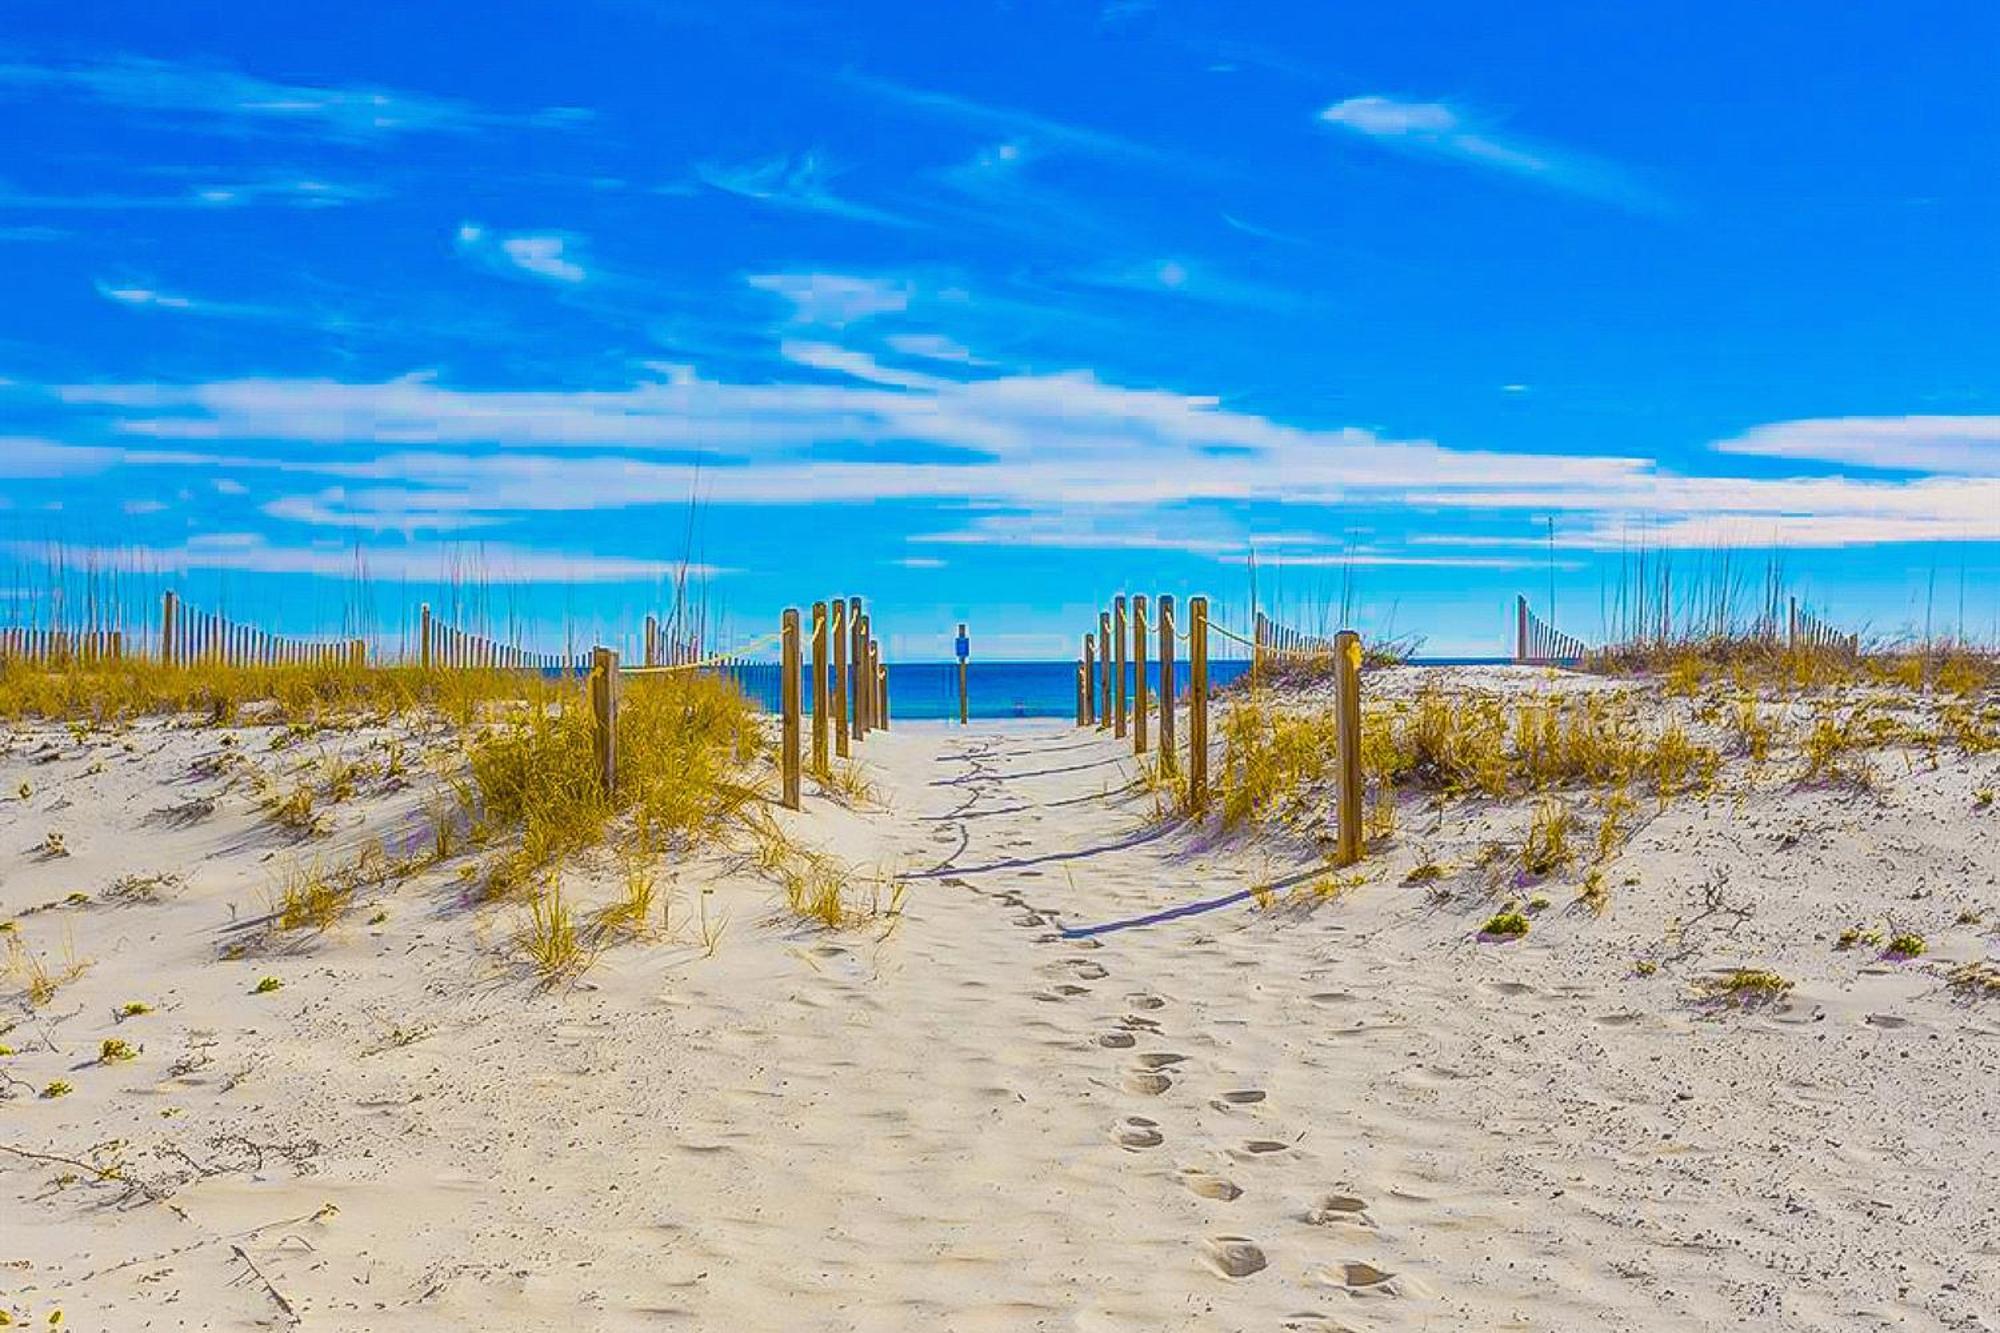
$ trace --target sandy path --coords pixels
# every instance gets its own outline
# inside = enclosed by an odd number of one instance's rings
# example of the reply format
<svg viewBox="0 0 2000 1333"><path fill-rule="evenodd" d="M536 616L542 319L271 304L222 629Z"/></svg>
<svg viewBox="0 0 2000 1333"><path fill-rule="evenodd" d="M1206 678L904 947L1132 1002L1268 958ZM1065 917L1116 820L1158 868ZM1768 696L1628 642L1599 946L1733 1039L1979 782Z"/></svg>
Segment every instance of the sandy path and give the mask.
<svg viewBox="0 0 2000 1333"><path fill-rule="evenodd" d="M1153 924L1116 924L1288 877L1313 856L1273 841L1204 846L1185 829L1154 826L1122 743L1053 723L968 729L903 725L864 746L883 805L854 814L811 801L794 834L910 879L908 911L893 933L816 934L776 918L768 887L723 866L690 866L731 922L713 958L676 944L616 949L572 992L540 995L495 958L502 925L405 886L382 927L336 929L297 959L216 964L213 943L236 911L221 857L255 855L256 839L228 822L153 852L205 863L206 886L159 906L91 910L73 923L100 962L64 993L42 1065L67 1068L101 1036L93 1016L140 989L163 1000L145 1060L75 1078L76 1097L7 1103L7 1138L73 1154L118 1136L137 1158L234 1137L265 1146L264 1160L179 1186L169 1210L51 1184L51 1169L0 1162L15 1308L65 1307L70 1328L902 1329L1986 1328L2000 1301L1999 1023L1913 973L1879 968L1802 981L1799 1003L1718 1023L1685 1003L1685 978L1632 979L1630 962L1664 913L1552 923L1516 947L1473 944L1464 916L1396 883L1394 864L1349 898L1317 908L1230 906ZM1691 810L1654 823L1631 855L1697 878L1701 860L1757 863L1756 819ZM1994 857L1905 818L1895 828L1912 875L1993 879ZM1832 843L1776 899L1855 875ZM203 1068L171 1074L164 1057L199 1030L213 1048ZM47 891L38 869L7 884L9 911ZM246 981L282 969L285 990L250 1002Z"/></svg>

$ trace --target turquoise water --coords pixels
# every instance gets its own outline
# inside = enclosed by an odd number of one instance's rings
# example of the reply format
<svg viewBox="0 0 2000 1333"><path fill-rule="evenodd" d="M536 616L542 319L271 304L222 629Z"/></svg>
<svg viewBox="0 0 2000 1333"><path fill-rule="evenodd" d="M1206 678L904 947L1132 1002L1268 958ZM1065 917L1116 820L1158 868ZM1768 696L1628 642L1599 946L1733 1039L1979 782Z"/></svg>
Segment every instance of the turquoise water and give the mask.
<svg viewBox="0 0 2000 1333"><path fill-rule="evenodd" d="M969 711L972 718L1075 718L1075 663L1058 661L974 662L968 668ZM889 663L890 719L955 719L957 715L957 664L948 662ZM780 707L780 667L774 663L754 663L724 669L763 710L774 712ZM1209 661L1210 686L1220 689L1243 676L1251 665L1246 659L1220 659ZM1510 659L1498 657L1413 658L1410 665L1435 666L1506 664ZM1177 687L1183 695L1187 688L1187 663L1177 662ZM1158 692L1158 663L1148 663L1154 692ZM805 707L811 707L812 689L809 670L804 693ZM1137 679L1132 669L1127 669L1128 690Z"/></svg>
<svg viewBox="0 0 2000 1333"><path fill-rule="evenodd" d="M973 718L1075 718L1075 662L974 662L968 668L969 711ZM949 662L889 663L890 719L946 719L957 717L957 665ZM764 710L778 711L781 669L775 664L752 664L728 669L728 673ZM1211 686L1219 689L1247 672L1248 660L1213 660L1208 664ZM1187 665L1177 663L1177 685L1182 693L1187 689ZM1148 664L1154 691L1158 690L1158 664ZM804 705L811 707L812 689L808 670ZM1128 688L1137 681L1135 673L1128 668Z"/></svg>

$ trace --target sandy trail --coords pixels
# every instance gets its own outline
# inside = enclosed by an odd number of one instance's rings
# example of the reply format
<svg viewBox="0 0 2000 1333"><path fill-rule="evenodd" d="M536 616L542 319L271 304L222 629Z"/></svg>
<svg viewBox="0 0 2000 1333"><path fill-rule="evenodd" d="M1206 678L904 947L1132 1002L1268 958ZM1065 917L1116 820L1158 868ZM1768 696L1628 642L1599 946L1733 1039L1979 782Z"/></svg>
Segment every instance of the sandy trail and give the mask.
<svg viewBox="0 0 2000 1333"><path fill-rule="evenodd" d="M725 863L687 868L731 922L712 958L684 944L616 949L574 991L546 996L494 960L500 927L404 886L385 926L339 928L293 959L214 962L233 880L218 872L172 903L78 913L98 965L69 985L23 1080L74 1066L75 1097L7 1103L6 1139L72 1155L121 1137L136 1161L187 1150L219 1169L177 1186L171 1208L55 1184L49 1165L0 1161L11 1306L67 1309L67 1327L898 1329L1909 1328L1985 1329L2000 1304L1999 1022L1907 970L1805 977L1793 1004L1720 1022L1685 1002L1686 978L1631 976L1638 943L1658 938L1665 911L1544 932L1505 948L1473 943L1464 910L1396 884L1412 850L1339 902L1262 910L1245 901L1146 924L1145 918L1313 869L1310 846L1201 839L1153 820L1124 742L1044 722L960 728L902 724L862 747L880 806L786 818L795 836L909 880L908 910L894 929L823 935L777 919L764 887ZM1631 853L1692 885L1706 863L1756 864L1755 812L1687 811L1658 819ZM110 1027L95 1017L140 988L162 1000L145 1058L115 1070L75 1066ZM1962 875L1990 899L1995 855L1903 820L1912 874ZM152 852L182 858L258 856L256 840L226 820ZM10 913L55 884L39 865L7 882ZM1844 873L1839 845L1770 894ZM75 854L120 844L118 811ZM259 971L286 973L276 996L245 998ZM192 1071L167 1068L192 1037L208 1057Z"/></svg>

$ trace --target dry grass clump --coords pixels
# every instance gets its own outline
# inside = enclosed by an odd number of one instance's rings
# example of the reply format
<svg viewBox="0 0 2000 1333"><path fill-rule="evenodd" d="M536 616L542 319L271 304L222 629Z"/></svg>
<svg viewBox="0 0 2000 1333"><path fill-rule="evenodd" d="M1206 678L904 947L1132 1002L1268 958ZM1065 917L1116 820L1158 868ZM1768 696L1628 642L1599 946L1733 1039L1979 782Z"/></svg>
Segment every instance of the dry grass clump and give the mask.
<svg viewBox="0 0 2000 1333"><path fill-rule="evenodd" d="M574 913L562 897L559 881L552 875L530 901L530 919L518 936L518 946L531 964L544 985L551 985L586 971L595 956L580 933Z"/></svg>
<svg viewBox="0 0 2000 1333"><path fill-rule="evenodd" d="M65 937L63 959L52 968L48 959L27 945L16 930L6 932L8 950L6 972L8 979L17 985L28 1004L37 1007L46 1006L54 999L60 987L80 977L92 965L88 959L78 959L72 941Z"/></svg>
<svg viewBox="0 0 2000 1333"><path fill-rule="evenodd" d="M2000 998L2000 966L1981 960L1976 960L1957 965L1947 975L1947 983L1954 992L1967 999Z"/></svg>
<svg viewBox="0 0 2000 1333"><path fill-rule="evenodd" d="M1638 707L1630 701L1597 695L1511 700L1483 694L1452 694L1427 686L1410 701L1364 709L1361 751L1365 783L1364 804L1370 837L1394 831L1396 791L1410 785L1447 795L1501 796L1587 786L1622 792L1630 785L1649 785L1663 803L1683 794L1711 792L1720 774L1721 755L1673 722L1651 733L1640 724ZM1285 710L1254 696L1238 702L1223 718L1224 754L1218 777L1221 818L1227 828L1254 821L1279 822L1313 812L1309 803L1336 779L1336 719L1332 711Z"/></svg>
<svg viewBox="0 0 2000 1333"><path fill-rule="evenodd" d="M1699 990L1702 998L1739 1007L1768 1003L1781 999L1794 988L1794 982L1773 971L1753 968L1736 968L1700 983Z"/></svg>
<svg viewBox="0 0 2000 1333"><path fill-rule="evenodd" d="M502 720L475 732L467 748L469 782L462 795L477 840L511 839L513 844L487 865L487 896L503 897L525 889L537 873L602 840L613 820L629 817L644 845L662 846L707 835L757 794L737 773L760 750L760 734L747 700L728 682L690 674L640 678L626 690L620 704L616 791L606 794L594 771L592 718L580 691L560 695L548 704L515 708ZM452 838L442 819L433 824L443 846Z"/></svg>
<svg viewBox="0 0 2000 1333"><path fill-rule="evenodd" d="M1570 835L1574 827L1575 817L1567 806L1556 800L1545 800L1538 803L1533 814L1521 858L1524 869L1532 876L1547 876L1567 866L1575 857L1570 842Z"/></svg>
<svg viewBox="0 0 2000 1333"><path fill-rule="evenodd" d="M886 920L891 930L900 918L907 883L893 876L867 876L823 853L795 845L767 813L749 821L755 865L778 884L783 893L787 912L797 920L832 931Z"/></svg>
<svg viewBox="0 0 2000 1333"><path fill-rule="evenodd" d="M0 718L74 719L100 724L154 714L194 714L217 724L230 722L253 704L266 708L265 720L316 723L361 715L396 716L427 708L466 723L490 702L520 698L524 690L546 690L549 684L531 673L490 670L425 671L412 666L290 665L226 665L209 662L173 665L136 657L112 661L72 661L55 667L20 659L0 660Z"/></svg>

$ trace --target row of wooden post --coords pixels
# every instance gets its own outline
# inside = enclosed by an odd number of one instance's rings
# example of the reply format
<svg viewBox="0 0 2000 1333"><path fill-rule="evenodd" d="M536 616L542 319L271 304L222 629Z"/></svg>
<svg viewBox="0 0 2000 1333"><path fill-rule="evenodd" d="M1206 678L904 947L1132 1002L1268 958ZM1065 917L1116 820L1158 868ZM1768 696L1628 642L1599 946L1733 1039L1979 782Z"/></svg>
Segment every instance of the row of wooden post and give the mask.
<svg viewBox="0 0 2000 1333"><path fill-rule="evenodd" d="M830 757L849 758L852 746L873 730L887 730L890 719L888 676L870 618L859 597L813 603L810 645L811 693L810 767L818 775L830 771ZM787 607L780 617L780 753L781 801L789 809L799 809L802 804L804 683L802 672L806 651L799 610ZM589 682L596 773L606 792L615 789L619 662L616 650L599 646L593 650Z"/></svg>
<svg viewBox="0 0 2000 1333"><path fill-rule="evenodd" d="M888 674L872 622L859 597L813 603L810 648L811 710L810 767L821 775L830 770L830 757L849 758L851 743L861 741L872 730L888 730L890 721ZM781 617L781 800L788 809L800 809L803 768L802 747L805 648L799 610L788 607Z"/></svg>
<svg viewBox="0 0 2000 1333"><path fill-rule="evenodd" d="M1095 633L1085 632L1076 671L1076 724L1111 730L1116 739L1130 737L1134 754L1144 755L1149 749L1150 713L1157 711L1159 761L1163 774L1178 774L1176 739L1177 673L1175 603L1170 595L1157 598L1157 625L1160 690L1155 711L1147 659L1149 632L1147 597L1140 595L1128 598L1116 596L1111 609L1101 612ZM1188 775L1190 799L1197 808L1207 800L1208 601L1198 596L1188 599ZM1128 697L1127 661L1135 667Z"/></svg>
<svg viewBox="0 0 2000 1333"><path fill-rule="evenodd" d="M124 634L117 630L94 630L78 631L16 627L0 628L0 659L21 659L35 662L118 661L124 656Z"/></svg>
<svg viewBox="0 0 2000 1333"><path fill-rule="evenodd" d="M276 636L253 626L238 624L218 614L197 612L185 606L174 591L162 595L160 658L163 663L185 665L212 662L233 665L300 665L360 668L366 664L366 645L364 639L298 640Z"/></svg>
<svg viewBox="0 0 2000 1333"><path fill-rule="evenodd" d="M521 647L478 635L466 633L436 617L428 604L422 604L419 618L419 665L423 670L475 669L573 672L584 668L592 659L579 659L564 653L531 652Z"/></svg>
<svg viewBox="0 0 2000 1333"><path fill-rule="evenodd" d="M1147 657L1149 635L1147 598L1118 596L1100 616L1096 632L1083 635L1083 652L1076 665L1076 719L1078 727L1094 725L1121 739L1129 734L1135 755L1147 753L1151 694ZM1357 632L1343 629L1331 641L1336 663L1337 861L1344 866L1360 859L1362 794L1360 681L1361 641ZM1203 809L1209 797L1209 604L1204 596L1188 598L1188 800L1192 809ZM1157 703L1159 762L1163 774L1176 775L1175 715L1177 707L1175 606L1171 596L1157 598L1160 689ZM1253 652L1261 651L1262 635L1253 638ZM1128 661L1132 668L1128 697Z"/></svg>

